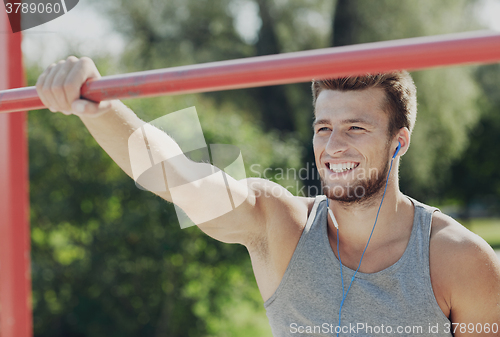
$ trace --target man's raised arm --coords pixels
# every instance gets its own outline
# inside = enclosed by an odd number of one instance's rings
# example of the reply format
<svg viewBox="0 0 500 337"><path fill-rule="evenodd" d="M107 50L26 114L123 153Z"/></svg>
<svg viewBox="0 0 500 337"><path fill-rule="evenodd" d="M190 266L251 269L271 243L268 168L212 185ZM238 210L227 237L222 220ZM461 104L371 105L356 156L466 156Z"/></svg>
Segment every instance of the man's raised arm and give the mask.
<svg viewBox="0 0 500 337"><path fill-rule="evenodd" d="M187 158L177 143L164 132L144 122L120 101L105 101L98 103L80 99L80 87L89 79L99 79L100 75L92 60L87 58L70 57L66 60L50 66L39 77L36 87L42 102L53 112L60 111L67 115L74 114L79 116L97 142L128 175L134 178L133 166L149 165L140 162L144 155L133 151L141 151L140 147L129 146L129 140L132 135L148 147L149 157L154 158L156 163L161 163L161 169L168 178L168 185L176 188L176 192L172 194L172 188L153 190L156 194L180 207L190 218L197 225L208 234L221 241L245 244L263 230L265 222L262 209L257 202L256 193L248 187L247 180L238 181L207 163L197 163ZM233 201L229 204L223 201L229 197ZM166 179L157 184L167 184Z"/></svg>

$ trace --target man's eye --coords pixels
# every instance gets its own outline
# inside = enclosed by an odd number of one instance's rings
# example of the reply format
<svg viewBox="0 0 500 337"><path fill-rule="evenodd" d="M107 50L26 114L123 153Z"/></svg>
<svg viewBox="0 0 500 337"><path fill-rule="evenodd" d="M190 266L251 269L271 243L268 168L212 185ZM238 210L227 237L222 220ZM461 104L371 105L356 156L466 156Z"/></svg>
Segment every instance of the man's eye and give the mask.
<svg viewBox="0 0 500 337"><path fill-rule="evenodd" d="M326 131L330 130L329 129L328 127L322 127L318 129L317 132Z"/></svg>
<svg viewBox="0 0 500 337"><path fill-rule="evenodd" d="M363 128L356 126L352 126L351 125L350 130L365 130Z"/></svg>

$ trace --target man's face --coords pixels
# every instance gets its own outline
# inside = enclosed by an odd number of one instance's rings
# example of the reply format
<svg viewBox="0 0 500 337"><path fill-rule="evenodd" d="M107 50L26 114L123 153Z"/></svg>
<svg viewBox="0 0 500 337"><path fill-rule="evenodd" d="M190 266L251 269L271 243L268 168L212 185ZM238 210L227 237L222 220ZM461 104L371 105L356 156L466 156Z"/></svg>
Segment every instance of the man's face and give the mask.
<svg viewBox="0 0 500 337"><path fill-rule="evenodd" d="M385 184L391 151L388 133L389 115L383 110L386 93L381 89L370 88L363 90L345 92L329 90L323 90L318 96L315 109L316 117L314 124L314 135L313 142L316 164L320 174L325 194L331 199L350 203L355 202L364 202L381 192Z"/></svg>

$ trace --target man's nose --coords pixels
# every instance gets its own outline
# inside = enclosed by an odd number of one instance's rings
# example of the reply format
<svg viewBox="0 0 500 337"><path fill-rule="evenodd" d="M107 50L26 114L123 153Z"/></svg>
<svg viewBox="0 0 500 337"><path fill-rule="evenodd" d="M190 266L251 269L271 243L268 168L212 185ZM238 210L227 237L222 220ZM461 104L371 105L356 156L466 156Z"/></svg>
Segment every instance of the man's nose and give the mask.
<svg viewBox="0 0 500 337"><path fill-rule="evenodd" d="M347 143L345 139L340 132L334 130L334 131L331 132L330 136L326 145L325 151L331 156L337 155L342 153L346 151L348 146L347 147Z"/></svg>

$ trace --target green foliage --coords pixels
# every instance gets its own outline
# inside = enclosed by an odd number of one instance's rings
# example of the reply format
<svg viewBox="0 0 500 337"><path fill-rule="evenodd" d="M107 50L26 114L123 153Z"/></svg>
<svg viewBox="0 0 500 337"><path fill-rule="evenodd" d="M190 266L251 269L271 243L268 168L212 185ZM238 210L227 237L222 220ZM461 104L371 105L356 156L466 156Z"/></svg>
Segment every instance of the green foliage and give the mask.
<svg viewBox="0 0 500 337"><path fill-rule="evenodd" d="M247 56L251 53L251 48L244 44L234 29L233 19L229 12L230 0L222 0L212 1L208 0L188 1L175 0L171 1L153 0L127 1L113 0L105 3L98 2L101 7L107 9L116 24L117 30L124 34L129 41L123 62L129 66L129 70L140 70L212 61L228 58L236 58Z"/></svg>
<svg viewBox="0 0 500 337"><path fill-rule="evenodd" d="M335 15L335 27L332 41L334 45L341 45L407 38L467 31L479 28L473 11L478 0L445 0L437 2L432 0L408 1L381 0L377 1L363 0L338 0Z"/></svg>
<svg viewBox="0 0 500 337"><path fill-rule="evenodd" d="M485 112L479 123L469 134L470 142L463 156L454 162L451 171L451 178L445 189L444 198L454 200L466 208L465 217L474 216L473 208L481 208L483 217L487 213L498 215L498 207L500 203L500 176L498 168L500 161L500 156L497 149L500 142L500 114L500 66L496 64L479 68L476 74L484 94L476 107Z"/></svg>
<svg viewBox="0 0 500 337"><path fill-rule="evenodd" d="M449 181L449 170L452 163L464 153L469 142L468 135L480 118L482 112L478 106L480 91L473 76L472 68L453 68L424 71L413 74L418 90L418 107L417 122L412 136L410 150L402 160L400 177L403 188L411 195L427 200L443 192L443 188Z"/></svg>

